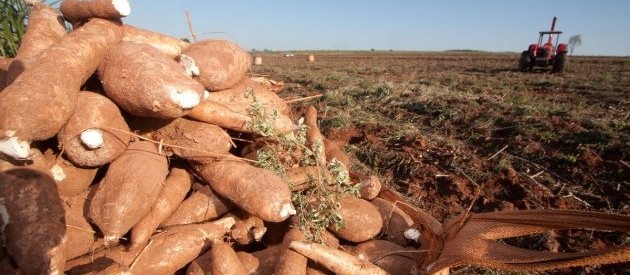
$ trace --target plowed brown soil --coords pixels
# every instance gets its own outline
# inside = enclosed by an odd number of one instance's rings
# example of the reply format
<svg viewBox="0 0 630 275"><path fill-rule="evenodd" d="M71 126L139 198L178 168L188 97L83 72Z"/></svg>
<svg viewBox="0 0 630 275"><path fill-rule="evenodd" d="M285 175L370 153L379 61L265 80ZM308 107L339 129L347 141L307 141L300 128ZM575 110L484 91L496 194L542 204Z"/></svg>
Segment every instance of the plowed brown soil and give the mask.
<svg viewBox="0 0 630 275"><path fill-rule="evenodd" d="M518 54L462 52L421 53L381 52L315 52L315 62L307 62L307 53L298 53L293 57L284 57L281 53L253 52L263 58L263 65L253 66L252 73L285 82L285 88L278 94L287 99L323 94L321 98L293 104L313 104L319 109L320 127L326 136L348 143L344 149L354 158L354 168L378 175L388 185L407 195L409 200L441 221L445 221L465 211L482 212L516 209L573 209L630 214L630 57L571 57L566 74L551 74L549 70L539 69L526 73L516 71ZM629 243L629 234L572 230L507 240L508 243L531 249L545 249L557 251L577 251ZM607 266L557 270L547 273L629 274L630 268L626 263ZM466 267L451 271L460 274L493 273L489 270Z"/></svg>

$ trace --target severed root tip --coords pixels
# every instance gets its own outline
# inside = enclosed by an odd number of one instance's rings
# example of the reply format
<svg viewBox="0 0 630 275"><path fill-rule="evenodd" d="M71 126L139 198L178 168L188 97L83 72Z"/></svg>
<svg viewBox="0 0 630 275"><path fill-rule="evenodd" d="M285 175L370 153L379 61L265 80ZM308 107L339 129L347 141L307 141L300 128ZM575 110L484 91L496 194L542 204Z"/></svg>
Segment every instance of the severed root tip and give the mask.
<svg viewBox="0 0 630 275"><path fill-rule="evenodd" d="M296 214L296 211L292 204L288 203L287 203L282 206L280 213L279 213L282 218L286 218L292 215Z"/></svg>
<svg viewBox="0 0 630 275"><path fill-rule="evenodd" d="M207 100L210 96L210 92L206 90L204 90L203 96L203 100Z"/></svg>
<svg viewBox="0 0 630 275"><path fill-rule="evenodd" d="M52 166L49 171L50 171L55 181L59 182L63 181L66 177L66 175L62 167L56 164Z"/></svg>
<svg viewBox="0 0 630 275"><path fill-rule="evenodd" d="M131 10L131 8L129 2L126 0L112 0L112 4L118 13L122 16L127 16L130 14Z"/></svg>
<svg viewBox="0 0 630 275"><path fill-rule="evenodd" d="M419 242L419 239L421 235L418 229L414 228L408 228L410 229L406 229L403 233L405 238L411 240L416 241L414 242Z"/></svg>
<svg viewBox="0 0 630 275"><path fill-rule="evenodd" d="M171 99L178 105L182 108L185 109L189 109L198 106L200 103L201 99L199 95L196 91L192 90L189 90L177 91L176 90L171 92Z"/></svg>
<svg viewBox="0 0 630 275"><path fill-rule="evenodd" d="M265 234L267 230L266 226L261 228L254 228L250 233L254 240L259 242Z"/></svg>
<svg viewBox="0 0 630 275"><path fill-rule="evenodd" d="M119 242L119 238L118 236L114 234L115 235L105 235L103 240L105 241L103 243L105 247L111 247L118 244Z"/></svg>
<svg viewBox="0 0 630 275"><path fill-rule="evenodd" d="M87 129L83 131L80 135L80 138L83 144L90 149L96 149L101 148L104 142L103 138L103 134L101 130L92 128L93 129Z"/></svg>
<svg viewBox="0 0 630 275"><path fill-rule="evenodd" d="M235 218L231 217L227 217L213 222L211 223L224 227L226 231L227 230L231 229L235 224L236 222Z"/></svg>
<svg viewBox="0 0 630 275"><path fill-rule="evenodd" d="M0 140L0 152L16 160L25 160L29 158L30 144L26 141L22 141L12 135L6 135L10 137L7 137Z"/></svg>
<svg viewBox="0 0 630 275"><path fill-rule="evenodd" d="M200 74L200 70L193 58L184 54L180 54L179 57L179 63L183 65L188 76L199 76Z"/></svg>

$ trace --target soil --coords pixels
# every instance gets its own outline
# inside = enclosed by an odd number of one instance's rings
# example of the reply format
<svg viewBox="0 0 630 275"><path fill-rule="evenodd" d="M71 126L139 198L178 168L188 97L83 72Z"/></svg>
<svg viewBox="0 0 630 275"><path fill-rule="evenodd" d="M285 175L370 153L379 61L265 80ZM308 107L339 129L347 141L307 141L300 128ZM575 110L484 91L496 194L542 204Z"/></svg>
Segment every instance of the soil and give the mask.
<svg viewBox="0 0 630 275"><path fill-rule="evenodd" d="M252 73L285 82L285 88L278 94L287 100L320 94L320 98L293 104L314 104L319 112L321 129L328 138L346 143L345 150L354 160L352 169L378 175L385 184L396 189L416 205L443 222L467 211L482 212L518 209L573 209L630 215L630 57L570 57L567 72L563 74L551 74L551 68L538 68L531 72L517 72L518 53L446 52L322 52L296 53L291 57L285 57L283 53L253 51L252 55L262 57L263 64L252 67ZM577 251L630 243L630 236L626 233L571 230L507 240L511 244L531 249L547 248L556 251ZM555 270L544 274L578 273L585 274L629 274L629 264ZM453 268L452 273L495 273L489 270L471 267ZM307 62L307 54L315 54L315 62Z"/></svg>

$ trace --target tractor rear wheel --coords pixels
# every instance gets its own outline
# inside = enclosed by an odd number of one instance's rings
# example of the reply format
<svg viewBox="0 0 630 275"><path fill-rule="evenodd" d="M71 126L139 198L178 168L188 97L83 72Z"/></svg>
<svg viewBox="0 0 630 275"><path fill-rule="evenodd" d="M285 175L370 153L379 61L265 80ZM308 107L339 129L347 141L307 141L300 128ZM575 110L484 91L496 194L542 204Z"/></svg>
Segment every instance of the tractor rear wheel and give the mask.
<svg viewBox="0 0 630 275"><path fill-rule="evenodd" d="M554 73L564 73L566 70L567 65L568 61L568 57L566 53L559 53L555 56L552 71Z"/></svg>
<svg viewBox="0 0 630 275"><path fill-rule="evenodd" d="M523 51L521 55L519 61L518 70L522 72L524 72L531 68L531 55L529 51Z"/></svg>

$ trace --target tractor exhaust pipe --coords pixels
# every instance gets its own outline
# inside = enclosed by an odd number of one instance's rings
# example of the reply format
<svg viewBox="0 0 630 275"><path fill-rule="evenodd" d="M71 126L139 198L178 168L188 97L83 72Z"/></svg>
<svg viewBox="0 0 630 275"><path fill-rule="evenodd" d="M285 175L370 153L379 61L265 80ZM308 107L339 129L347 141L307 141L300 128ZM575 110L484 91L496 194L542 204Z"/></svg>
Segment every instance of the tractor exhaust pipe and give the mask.
<svg viewBox="0 0 630 275"><path fill-rule="evenodd" d="M554 16L552 21L551 30L552 32L555 31L556 21L557 21L557 17ZM553 45L553 34L550 34L549 36L548 43L552 45Z"/></svg>

